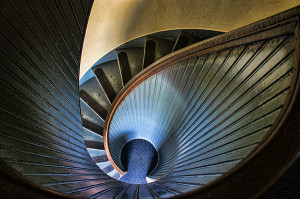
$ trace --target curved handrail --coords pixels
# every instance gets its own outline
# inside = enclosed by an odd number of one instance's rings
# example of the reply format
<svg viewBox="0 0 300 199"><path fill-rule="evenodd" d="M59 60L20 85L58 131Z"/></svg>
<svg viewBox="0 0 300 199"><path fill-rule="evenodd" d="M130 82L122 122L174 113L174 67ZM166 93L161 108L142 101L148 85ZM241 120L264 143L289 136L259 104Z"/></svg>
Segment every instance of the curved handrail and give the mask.
<svg viewBox="0 0 300 199"><path fill-rule="evenodd" d="M265 157L274 156L270 158L276 157L276 154L271 154L266 151L276 149L276 143L288 144L285 140L281 140L284 135L280 130L286 131L291 128L297 130L297 128L293 128L289 125L294 125L298 127L300 118L295 110L291 111L294 104L297 111L299 108L299 98L297 99L299 83L299 24L300 6L290 10L236 30L193 45L173 53L159 60L151 65L136 76L121 90L110 108L106 119L103 133L104 145L108 158L114 168L123 175L124 173L115 163L110 153L109 144L109 132L110 124L115 113L118 108L128 95L132 91L140 84L147 79L161 71L173 65L191 58L233 47L251 43L284 35L290 35L294 34L295 38L295 51L296 58L292 86L290 90L284 106L276 120L274 126L265 137L263 141L253 152L234 168L221 177L199 189L185 195L191 197L200 197L193 194L201 190L206 191L206 194L213 192L217 194L226 193L214 191L212 187L216 188L217 184L222 184L220 190L232 183L237 181L235 176L239 175L242 179L252 174L248 171L255 169L255 165L257 164L264 168L263 164L267 161L258 159L260 156ZM282 162L279 167L270 172L274 175L269 177L269 181L263 179L261 188L251 194L254 195L260 193L275 179L279 176L296 157L300 148L299 137L295 133L292 140L288 139L293 145L284 150L281 154L290 154L286 158L288 162ZM292 121L287 119L293 117ZM227 183L224 179L229 179ZM207 194L204 198L208 196Z"/></svg>

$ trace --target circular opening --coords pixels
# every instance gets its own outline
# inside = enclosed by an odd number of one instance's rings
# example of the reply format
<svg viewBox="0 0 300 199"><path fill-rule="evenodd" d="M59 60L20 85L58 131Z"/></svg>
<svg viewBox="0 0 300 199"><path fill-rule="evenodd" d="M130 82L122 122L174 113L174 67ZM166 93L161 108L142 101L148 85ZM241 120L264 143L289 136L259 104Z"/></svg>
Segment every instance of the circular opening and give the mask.
<svg viewBox="0 0 300 199"><path fill-rule="evenodd" d="M126 143L122 149L121 156L121 163L124 169L128 172L120 178L121 181L129 183L142 184L147 183L146 179L147 175L153 171L156 166L158 162L158 155L157 151L153 145L148 141L143 139L134 139Z"/></svg>

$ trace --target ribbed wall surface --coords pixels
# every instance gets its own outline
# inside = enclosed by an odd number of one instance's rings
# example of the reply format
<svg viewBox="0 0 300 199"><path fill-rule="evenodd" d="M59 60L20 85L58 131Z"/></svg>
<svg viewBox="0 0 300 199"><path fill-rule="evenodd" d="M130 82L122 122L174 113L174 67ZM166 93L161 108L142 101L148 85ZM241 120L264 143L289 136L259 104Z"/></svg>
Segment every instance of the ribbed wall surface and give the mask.
<svg viewBox="0 0 300 199"><path fill-rule="evenodd" d="M84 142L102 138L100 135L82 127L80 104L84 107L92 106L102 113L94 100L86 100L93 103L86 104L84 100L80 102L78 90L78 72L83 39L92 1L33 1L29 0L23 1L12 0L0 2L0 117L0 158L8 165L30 180L53 190L79 197L100 198L163 198L180 194L200 187L212 181L235 166L254 150L272 127L284 105L292 84L292 80L295 63L295 38L290 31L283 31L269 39L225 49L193 58L174 65L145 80L128 95L118 108L113 118L109 131L109 145L112 156L117 165L121 168L120 159L121 149L130 140L140 138L148 140L157 148L159 155L158 167L148 176L158 181L153 183L137 185L120 182L103 173L89 155ZM97 77L105 77L105 71L94 70ZM83 123L88 121L88 110L83 116ZM83 99L92 99L92 97L83 92ZM121 74L117 70L108 77L114 79L113 74ZM104 104L106 109L111 104L106 100ZM117 93L108 97L111 102ZM91 147L90 154L97 153ZM288 28L293 28L295 20ZM122 82L118 79L119 83L118 92ZM89 109L96 115L95 109ZM125 84L129 79L122 79ZM83 131L87 132L83 139Z"/></svg>
<svg viewBox="0 0 300 199"><path fill-rule="evenodd" d="M80 196L86 196L98 193L97 184L111 182L110 178L99 169L89 156L83 141L79 102L78 87L79 67L82 44L92 1L19 1L1 1L0 8L0 21L1 25L0 32L0 77L0 113L1 117L0 126L0 156L5 162L28 178L45 186L55 190ZM113 185L107 185L102 187L107 188Z"/></svg>
<svg viewBox="0 0 300 199"><path fill-rule="evenodd" d="M260 142L271 128L285 103L292 79L294 61L294 38L290 36L283 36L278 38L266 40L251 44L234 47L188 60L174 65L150 77L135 88L125 99L118 108L112 120L109 132L109 147L115 163L121 168L120 159L121 150L125 143L135 138L143 138L153 143L159 154L159 162L157 168L148 176L155 179L159 179L157 183L181 192L185 192L208 183L220 176L235 166L249 154Z"/></svg>

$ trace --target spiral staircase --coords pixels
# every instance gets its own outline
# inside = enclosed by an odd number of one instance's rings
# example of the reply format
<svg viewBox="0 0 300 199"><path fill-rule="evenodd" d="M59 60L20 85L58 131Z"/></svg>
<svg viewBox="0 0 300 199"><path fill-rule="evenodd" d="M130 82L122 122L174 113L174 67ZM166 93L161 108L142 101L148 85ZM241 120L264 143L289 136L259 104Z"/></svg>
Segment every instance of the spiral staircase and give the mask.
<svg viewBox="0 0 300 199"><path fill-rule="evenodd" d="M106 155L104 148L103 133L104 123L109 109L115 98L122 88L135 76L157 60L177 50L197 42L220 34L220 32L199 30L175 30L169 31L161 32L142 37L126 43L101 58L86 74L80 81L79 92L81 100L81 113L83 124L83 136L90 155L99 167L108 175L119 180L124 172L114 169ZM153 140L147 139L142 135L130 135L133 137L123 142L118 140L125 135L117 135L116 145L119 145L123 150L123 146L131 140L139 138L144 139L153 143ZM124 112L134 111L142 107L133 107L124 109ZM145 131L145 129L135 129L125 130L124 127L122 131ZM120 150L117 156L120 162L122 149ZM124 121L124 124L128 125L134 121ZM145 99L151 96L140 96ZM156 118L163 120L158 114ZM141 112L138 117L143 117ZM147 121L141 121L142 124ZM157 94L162 96L162 93ZM151 164L151 159L148 164ZM161 111L166 111L167 109Z"/></svg>
<svg viewBox="0 0 300 199"><path fill-rule="evenodd" d="M206 30L172 30L150 34L125 43L99 59L79 81L79 67L82 44L92 1L83 1L79 4L71 1L36 2L28 1L9 1L0 4L1 34L0 64L1 75L0 116L1 197L16 198L169 198L255 198L281 175L298 155L300 150L299 131L299 31L300 7L293 9L228 33Z"/></svg>

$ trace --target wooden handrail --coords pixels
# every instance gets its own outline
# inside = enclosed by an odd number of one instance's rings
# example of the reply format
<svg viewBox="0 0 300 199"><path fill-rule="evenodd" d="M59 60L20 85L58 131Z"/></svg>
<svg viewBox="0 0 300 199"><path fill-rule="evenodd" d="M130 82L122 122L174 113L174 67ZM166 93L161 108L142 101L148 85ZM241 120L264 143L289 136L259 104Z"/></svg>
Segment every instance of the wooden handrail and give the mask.
<svg viewBox="0 0 300 199"><path fill-rule="evenodd" d="M252 192L249 196L256 196L267 188L293 161L297 156L300 149L299 132L291 135L288 139L284 139L284 134L291 130L299 131L299 127L300 118L297 113L299 111L300 101L298 96L299 84L299 40L300 36L299 31L299 26L300 6L290 10L224 34L208 40L197 43L173 53L155 62L136 76L120 91L109 110L105 123L103 135L105 148L108 158L115 169L122 174L124 173L115 163L110 153L109 144L109 128L115 112L128 95L139 85L152 76L167 68L191 58L238 46L252 43L285 35L294 35L295 39L295 68L292 85L284 106L273 127L258 147L246 158L234 168L221 177L201 188L185 195L187 197L198 198L201 191L201 198L229 198L229 196L234 196L234 198L238 198L240 192L238 189L236 194L230 193L228 197L224 197L226 187L232 187L234 183L242 183L238 187L244 186L244 191L251 183L247 182L246 177L253 179L258 179L254 177L250 177L255 169L262 170L259 172L268 172L268 176L259 183L260 187ZM278 160L280 164L274 168L265 165L268 159L275 160L279 153L280 157ZM282 152L275 148L281 145L286 147ZM235 178L244 179L245 183L241 182ZM215 197L209 195L213 192ZM213 191L213 189L217 189L221 191ZM220 185L220 189L215 187ZM258 168L254 165L260 165ZM252 186L257 183L252 183Z"/></svg>

